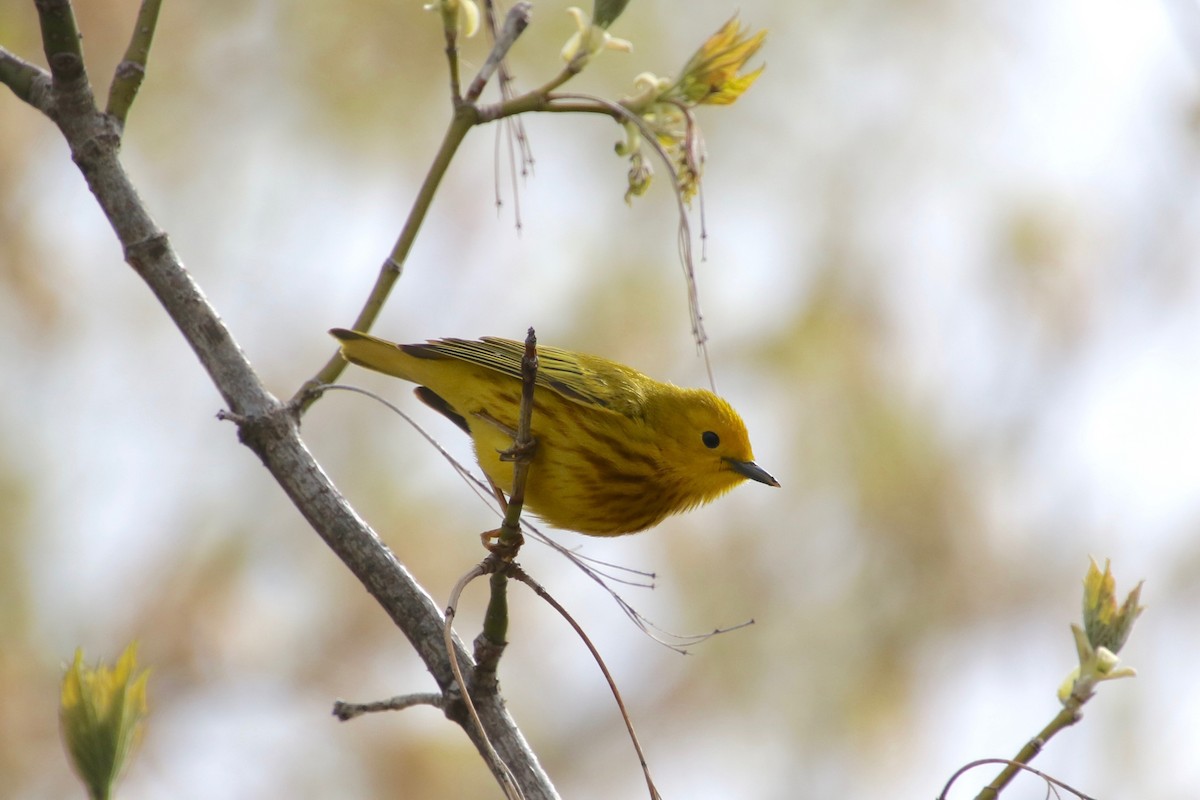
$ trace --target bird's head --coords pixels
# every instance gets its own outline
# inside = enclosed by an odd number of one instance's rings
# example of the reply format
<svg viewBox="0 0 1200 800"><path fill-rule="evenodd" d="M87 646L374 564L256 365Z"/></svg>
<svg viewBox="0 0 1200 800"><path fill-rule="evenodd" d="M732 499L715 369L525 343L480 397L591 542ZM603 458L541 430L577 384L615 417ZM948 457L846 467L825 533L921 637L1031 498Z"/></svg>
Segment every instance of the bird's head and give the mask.
<svg viewBox="0 0 1200 800"><path fill-rule="evenodd" d="M709 391L698 389L680 389L667 396L656 411L655 426L658 430L664 468L672 471L686 493L689 507L710 501L747 479L778 487L779 483L753 461L753 453L746 428L741 418L728 402Z"/></svg>

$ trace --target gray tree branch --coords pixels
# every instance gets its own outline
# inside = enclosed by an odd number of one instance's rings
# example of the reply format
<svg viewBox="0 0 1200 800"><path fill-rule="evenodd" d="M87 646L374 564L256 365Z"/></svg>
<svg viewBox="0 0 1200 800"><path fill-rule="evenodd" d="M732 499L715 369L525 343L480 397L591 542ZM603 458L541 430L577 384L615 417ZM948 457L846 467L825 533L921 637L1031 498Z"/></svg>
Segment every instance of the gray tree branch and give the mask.
<svg viewBox="0 0 1200 800"><path fill-rule="evenodd" d="M0 79L20 98L50 117L63 134L74 160L124 249L125 260L142 278L191 347L231 411L221 416L236 422L240 440L254 452L317 533L378 602L412 644L448 700L444 713L462 726L482 754L483 739L466 720L461 702L454 699L454 681L442 637L443 616L436 604L337 490L304 444L293 407L280 402L264 386L235 339L173 249L166 233L157 226L118 158L122 132L116 118L97 109L84 64L70 0L36 0L51 75L4 50L0 50ZM558 797L556 792L498 695L483 695L475 700L487 735L514 775L527 800ZM456 639L455 646L460 664L472 664L471 656Z"/></svg>

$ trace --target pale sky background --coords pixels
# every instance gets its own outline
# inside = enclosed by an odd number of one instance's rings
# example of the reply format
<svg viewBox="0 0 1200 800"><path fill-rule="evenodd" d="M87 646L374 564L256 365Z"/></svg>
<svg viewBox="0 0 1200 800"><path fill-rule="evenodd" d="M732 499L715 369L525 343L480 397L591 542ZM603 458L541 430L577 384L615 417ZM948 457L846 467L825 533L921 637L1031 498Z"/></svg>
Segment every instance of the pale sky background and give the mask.
<svg viewBox="0 0 1200 800"><path fill-rule="evenodd" d="M605 541L555 534L590 555L657 572L657 589L625 596L664 628L688 633L757 620L679 656L639 634L607 596L544 547L529 546L522 563L582 619L621 684L660 788L668 799L934 797L956 768L976 758L1010 756L1058 711L1054 692L1075 661L1071 637L1088 557L1111 558L1121 594L1144 578L1146 611L1121 656L1140 676L1103 685L1079 724L1053 740L1033 765L1097 797L1183 800L1200 787L1200 694L1190 674L1200 655L1200 14L1196 2L953 0L777 3L743 0L737 8L749 29L769 28L763 78L732 108L705 109L707 255L698 272L717 386L747 420L758 460L784 488L749 487L640 536ZM179 335L129 268L54 128L0 91L0 359L8 385L0 405L0 788L20 800L80 796L56 739L57 682L75 647L111 659L135 636L152 672L148 734L120 798L500 797L461 731L427 708L339 724L328 715L333 699L371 700L433 686L405 641L293 510L230 425L214 420L221 401ZM274 393L286 398L333 353L326 329L350 323L394 240L448 118L440 29L417 1L165 4L147 81L130 117L123 157L147 204ZM706 382L690 338L671 198L661 185L626 207L617 128L603 118L527 117L538 164L520 190L522 232L516 233L505 155L495 212L495 131L473 131L446 180L376 333L392 339L521 334L534 324L542 342L610 356L680 385ZM480 555L477 534L495 519L401 420L357 395L326 397L305 417L304 435L328 472L438 602ZM559 619L519 592L500 681L513 713L565 798L644 797L639 768L599 673ZM642 70L671 75L734 7L636 0L614 29L636 52L604 55L569 88L619 98ZM540 2L512 61L522 88L547 80L574 25L561 6ZM100 93L123 47L136 2L81 3L85 51ZM396 382L350 369L343 378L397 400L464 461L468 444ZM40 59L32 2L0 7L0 46ZM464 639L476 635L485 591L470 590L461 616ZM994 772L972 772L951 797L973 797ZM1027 777L1003 796L1043 798L1044 786ZM468 75L487 51L475 40L464 47Z"/></svg>

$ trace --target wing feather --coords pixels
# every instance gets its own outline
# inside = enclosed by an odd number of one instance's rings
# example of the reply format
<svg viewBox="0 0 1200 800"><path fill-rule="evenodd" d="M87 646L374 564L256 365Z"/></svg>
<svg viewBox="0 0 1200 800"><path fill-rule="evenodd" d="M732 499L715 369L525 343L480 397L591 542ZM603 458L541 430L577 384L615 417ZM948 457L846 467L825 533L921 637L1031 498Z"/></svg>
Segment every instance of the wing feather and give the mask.
<svg viewBox="0 0 1200 800"><path fill-rule="evenodd" d="M543 386L570 400L583 404L607 409L632 416L641 416L643 390L637 379L647 380L632 369L599 357L583 356L552 347L538 345L539 364L536 385ZM430 340L424 344L400 345L411 356L425 358L448 357L475 364L518 379L521 375L521 363L524 353L524 343L495 337L485 337L480 340L448 339Z"/></svg>

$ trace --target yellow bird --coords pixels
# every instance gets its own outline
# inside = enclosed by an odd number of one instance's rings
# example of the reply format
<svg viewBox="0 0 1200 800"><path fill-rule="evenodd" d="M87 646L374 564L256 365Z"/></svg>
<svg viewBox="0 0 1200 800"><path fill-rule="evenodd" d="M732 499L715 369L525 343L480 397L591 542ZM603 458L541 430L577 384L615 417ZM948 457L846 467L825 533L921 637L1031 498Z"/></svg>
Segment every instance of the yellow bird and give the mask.
<svg viewBox="0 0 1200 800"><path fill-rule="evenodd" d="M671 514L682 512L715 499L746 479L777 487L779 483L755 463L744 422L727 402L711 392L658 382L631 368L606 359L539 345L532 425L536 445L527 480L525 507L553 526L599 537L637 532L652 527ZM352 330L334 329L329 332L340 341L342 355L352 363L418 384L416 396L471 435L479 464L490 480L507 494L511 494L514 464L499 457L512 446L519 413L523 343L499 338L431 340L423 344L397 344Z"/></svg>

